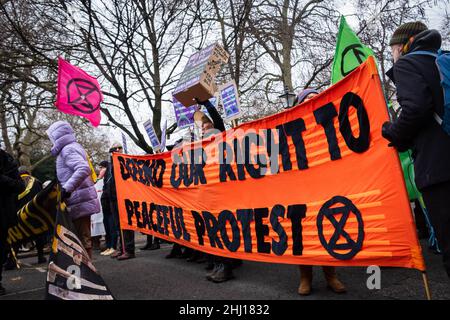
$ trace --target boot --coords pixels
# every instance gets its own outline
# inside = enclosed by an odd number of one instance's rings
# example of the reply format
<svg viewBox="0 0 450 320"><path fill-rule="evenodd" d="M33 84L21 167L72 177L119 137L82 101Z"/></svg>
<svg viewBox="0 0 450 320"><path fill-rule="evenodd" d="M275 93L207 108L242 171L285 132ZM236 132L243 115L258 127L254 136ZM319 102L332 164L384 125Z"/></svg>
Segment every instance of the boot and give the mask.
<svg viewBox="0 0 450 320"><path fill-rule="evenodd" d="M181 248L178 244L174 244L172 248L170 253L164 257L167 259L178 258L182 256Z"/></svg>
<svg viewBox="0 0 450 320"><path fill-rule="evenodd" d="M230 264L226 263L221 263L219 264L218 265L218 269L216 273L215 273L211 276L211 280L215 283L219 283L227 281L234 278Z"/></svg>
<svg viewBox="0 0 450 320"><path fill-rule="evenodd" d="M336 293L345 293L346 289L344 285L338 280L336 272L335 267L329 266L323 266L323 270L327 283L327 287L329 288Z"/></svg>
<svg viewBox="0 0 450 320"><path fill-rule="evenodd" d="M312 287L312 266L305 265L301 265L299 266L300 274L300 284L298 290L298 294L304 296L308 295L311 293Z"/></svg>

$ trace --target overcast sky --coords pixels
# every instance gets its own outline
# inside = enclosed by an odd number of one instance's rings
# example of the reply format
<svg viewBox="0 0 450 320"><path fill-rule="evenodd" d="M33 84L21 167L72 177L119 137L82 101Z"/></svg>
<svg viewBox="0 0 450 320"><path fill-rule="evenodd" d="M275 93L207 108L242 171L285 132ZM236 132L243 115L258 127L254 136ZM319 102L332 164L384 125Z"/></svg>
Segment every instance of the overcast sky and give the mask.
<svg viewBox="0 0 450 320"><path fill-rule="evenodd" d="M426 11L427 20L426 23L430 29L440 29L443 21L444 13L450 11L450 0L436 0L434 5ZM343 15L348 16L347 21L353 29L357 29L357 20L353 17L356 13L354 6L348 1L339 1L338 9ZM162 118L161 127L166 119L168 119L168 127L175 121L173 109L170 105L163 103L162 112ZM122 141L120 129L109 128L105 128L111 143L115 141ZM131 139L127 137L127 142L129 150L129 153L141 154L143 153L141 149L132 143ZM172 144L181 137L180 133L173 135L167 142L168 145ZM142 125L142 131L148 142L149 140ZM183 130L182 133L187 134L187 130ZM217 39L211 39L211 43ZM103 117L106 121L106 118L103 114ZM376 23L375 19L374 23Z"/></svg>

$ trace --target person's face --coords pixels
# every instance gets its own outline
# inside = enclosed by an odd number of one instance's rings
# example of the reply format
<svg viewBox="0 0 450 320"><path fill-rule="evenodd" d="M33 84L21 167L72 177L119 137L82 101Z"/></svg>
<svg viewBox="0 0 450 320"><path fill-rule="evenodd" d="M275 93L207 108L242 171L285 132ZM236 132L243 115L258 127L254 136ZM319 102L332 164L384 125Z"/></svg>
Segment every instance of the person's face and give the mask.
<svg viewBox="0 0 450 320"><path fill-rule="evenodd" d="M99 179L103 178L106 172L106 168L105 167L101 167L100 165L99 175L98 173L98 179Z"/></svg>
<svg viewBox="0 0 450 320"><path fill-rule="evenodd" d="M317 93L311 93L309 94L308 94L304 100L305 101L307 101L313 98L313 97L317 95Z"/></svg>
<svg viewBox="0 0 450 320"><path fill-rule="evenodd" d="M401 56L402 55L402 51L403 45L401 44L396 44L391 46L391 50L393 58L394 63L396 63Z"/></svg>
<svg viewBox="0 0 450 320"><path fill-rule="evenodd" d="M110 153L112 154L114 152L120 152L121 153L123 149L122 147L119 147L111 149Z"/></svg>
<svg viewBox="0 0 450 320"><path fill-rule="evenodd" d="M213 125L212 123L208 121L204 121L202 124L202 132L205 133L207 131L211 129L213 129Z"/></svg>

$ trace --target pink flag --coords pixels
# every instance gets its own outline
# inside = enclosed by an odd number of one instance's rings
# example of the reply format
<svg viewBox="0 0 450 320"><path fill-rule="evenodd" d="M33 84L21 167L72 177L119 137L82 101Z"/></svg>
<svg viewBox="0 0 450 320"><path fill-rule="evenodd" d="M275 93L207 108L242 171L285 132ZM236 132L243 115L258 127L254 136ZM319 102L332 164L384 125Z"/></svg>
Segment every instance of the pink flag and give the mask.
<svg viewBox="0 0 450 320"><path fill-rule="evenodd" d="M103 96L98 82L96 78L89 75L81 69L72 65L59 56L58 61L57 99L55 104L57 108L64 113L78 115L87 118L95 128L99 125L101 119L100 104L103 100Z"/></svg>

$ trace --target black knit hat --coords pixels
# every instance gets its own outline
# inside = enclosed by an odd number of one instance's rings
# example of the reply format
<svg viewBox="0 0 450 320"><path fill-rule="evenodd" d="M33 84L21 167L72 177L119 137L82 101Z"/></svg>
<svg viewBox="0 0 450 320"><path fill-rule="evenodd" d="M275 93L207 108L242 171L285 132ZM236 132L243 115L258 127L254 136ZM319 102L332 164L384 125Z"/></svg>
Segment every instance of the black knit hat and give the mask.
<svg viewBox="0 0 450 320"><path fill-rule="evenodd" d="M108 161L101 161L99 165L100 167L107 168L109 163Z"/></svg>
<svg viewBox="0 0 450 320"><path fill-rule="evenodd" d="M395 30L389 43L390 46L397 44L406 44L410 38L418 34L423 31L428 30L427 26L423 23L419 21L415 22L409 22L402 25Z"/></svg>

